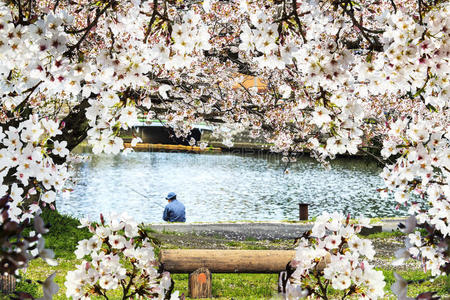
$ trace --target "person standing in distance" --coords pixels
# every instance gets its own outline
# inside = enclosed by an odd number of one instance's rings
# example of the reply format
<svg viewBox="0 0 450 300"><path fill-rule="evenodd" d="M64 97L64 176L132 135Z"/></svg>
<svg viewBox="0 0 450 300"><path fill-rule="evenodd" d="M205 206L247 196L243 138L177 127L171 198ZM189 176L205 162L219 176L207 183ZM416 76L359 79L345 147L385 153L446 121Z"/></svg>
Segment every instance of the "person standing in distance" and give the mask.
<svg viewBox="0 0 450 300"><path fill-rule="evenodd" d="M185 207L181 202L176 199L176 195L174 192L170 192L165 199L169 201L165 208L163 215L163 219L164 221L173 222L184 222L186 221L185 216Z"/></svg>

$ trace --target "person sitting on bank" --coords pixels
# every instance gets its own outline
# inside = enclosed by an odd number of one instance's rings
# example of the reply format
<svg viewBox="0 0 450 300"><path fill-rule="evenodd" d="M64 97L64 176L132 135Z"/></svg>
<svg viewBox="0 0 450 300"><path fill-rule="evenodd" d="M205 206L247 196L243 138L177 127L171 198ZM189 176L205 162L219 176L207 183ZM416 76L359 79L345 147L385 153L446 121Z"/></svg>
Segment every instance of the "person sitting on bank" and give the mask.
<svg viewBox="0 0 450 300"><path fill-rule="evenodd" d="M164 221L173 222L184 222L186 221L185 216L185 207L181 202L176 199L176 195L174 192L170 192L165 199L169 202L166 206L163 215L163 219Z"/></svg>

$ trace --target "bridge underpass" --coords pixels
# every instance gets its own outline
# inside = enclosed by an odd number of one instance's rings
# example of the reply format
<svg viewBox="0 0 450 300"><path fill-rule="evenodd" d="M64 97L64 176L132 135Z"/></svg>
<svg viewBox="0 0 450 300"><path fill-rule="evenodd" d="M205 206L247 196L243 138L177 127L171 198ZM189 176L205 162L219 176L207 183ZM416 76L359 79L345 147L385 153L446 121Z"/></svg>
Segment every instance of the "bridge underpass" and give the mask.
<svg viewBox="0 0 450 300"><path fill-rule="evenodd" d="M189 141L192 137L197 141L201 141L202 133L206 131L211 131L210 127L203 125L196 125L188 136L184 138L182 137L178 138L175 134L173 129L169 128L158 122L159 123L155 122L150 124L141 124L133 126L131 129L122 132L122 136L131 138L133 136L139 137L142 139L142 143L155 144L182 145L189 146Z"/></svg>

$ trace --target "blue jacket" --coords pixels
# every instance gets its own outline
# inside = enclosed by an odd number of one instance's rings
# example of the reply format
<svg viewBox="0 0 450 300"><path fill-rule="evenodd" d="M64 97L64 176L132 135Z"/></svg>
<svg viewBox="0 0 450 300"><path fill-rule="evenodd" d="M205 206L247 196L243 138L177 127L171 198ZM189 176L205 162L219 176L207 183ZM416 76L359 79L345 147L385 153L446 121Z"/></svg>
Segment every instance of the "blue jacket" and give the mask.
<svg viewBox="0 0 450 300"><path fill-rule="evenodd" d="M166 205L163 215L163 219L164 221L173 222L184 222L186 221L185 216L185 207L182 203L175 199Z"/></svg>

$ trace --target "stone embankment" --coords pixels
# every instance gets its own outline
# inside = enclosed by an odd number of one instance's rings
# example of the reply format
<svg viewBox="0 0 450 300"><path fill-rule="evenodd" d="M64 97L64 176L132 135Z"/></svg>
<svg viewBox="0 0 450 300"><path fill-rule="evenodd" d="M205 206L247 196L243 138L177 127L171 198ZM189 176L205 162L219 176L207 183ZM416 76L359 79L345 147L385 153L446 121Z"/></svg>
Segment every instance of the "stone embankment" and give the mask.
<svg viewBox="0 0 450 300"><path fill-rule="evenodd" d="M154 224L149 226L154 230L164 232L193 233L205 236L218 236L232 240L246 240L250 239L263 240L294 239L299 237L306 231L312 229L313 222L307 223L269 222L233 222L227 223L223 223L188 223ZM380 224L382 231L389 232L396 230L398 224L405 219L382 219L379 224L374 224L374 229L380 231Z"/></svg>

